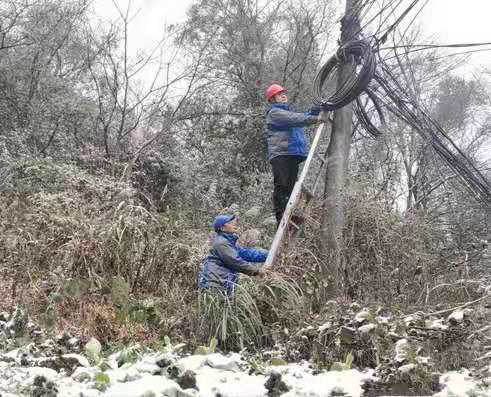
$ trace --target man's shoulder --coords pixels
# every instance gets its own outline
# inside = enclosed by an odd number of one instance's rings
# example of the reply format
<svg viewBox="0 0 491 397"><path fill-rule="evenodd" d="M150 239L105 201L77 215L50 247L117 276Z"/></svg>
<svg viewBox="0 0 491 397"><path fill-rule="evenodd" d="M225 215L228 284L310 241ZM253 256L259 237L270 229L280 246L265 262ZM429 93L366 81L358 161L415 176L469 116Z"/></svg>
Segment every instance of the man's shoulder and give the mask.
<svg viewBox="0 0 491 397"><path fill-rule="evenodd" d="M214 246L212 247L227 246L233 246L232 242L228 240L225 236L218 234L217 235L214 240L212 245Z"/></svg>
<svg viewBox="0 0 491 397"><path fill-rule="evenodd" d="M291 110L278 107L272 107L268 113L268 115L272 115L284 113L291 113Z"/></svg>

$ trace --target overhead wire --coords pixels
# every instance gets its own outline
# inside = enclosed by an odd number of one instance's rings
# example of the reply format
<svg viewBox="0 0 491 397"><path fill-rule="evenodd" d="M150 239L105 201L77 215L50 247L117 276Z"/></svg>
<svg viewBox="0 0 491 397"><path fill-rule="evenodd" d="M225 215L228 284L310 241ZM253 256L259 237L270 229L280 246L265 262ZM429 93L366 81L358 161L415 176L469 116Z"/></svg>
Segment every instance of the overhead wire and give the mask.
<svg viewBox="0 0 491 397"><path fill-rule="evenodd" d="M382 29L378 28L376 33L358 40L359 33L374 20L382 16L388 8L393 7L386 19L394 14L404 0L392 0L386 4L384 2L380 11L354 33L320 69L314 81L315 95L313 102L328 110L336 110L354 101L353 109L357 120L356 125L363 128L370 135L376 137L382 133L379 126L375 125L372 113L376 114L381 125L385 125L384 109L411 126L459 178L468 189L478 200L487 205L491 205L491 187L489 182L469 158L458 147L439 124L431 118L418 102L401 84L391 70L388 60L399 57L397 53L391 58L383 59L378 51L391 49L395 51L399 48L405 49L404 56L408 57L410 53L433 48L456 48L469 46L465 44L435 45L395 45L391 47L379 47L421 1L413 0L389 27ZM329 80L331 80L341 64L349 64L352 70L332 94L326 95L324 89ZM372 106L370 112L359 98L364 92ZM369 1L362 5L361 10L365 7L365 17L375 2ZM426 0L413 17L412 22L422 12L429 0ZM414 84L414 72L410 69L410 78L409 85ZM402 33L400 40L404 40L410 25ZM471 43L470 46L489 45L490 43ZM357 20L345 21L345 23L358 23ZM402 71L401 59L398 59L399 67ZM383 34L379 39L375 34ZM335 77L340 78L338 72Z"/></svg>

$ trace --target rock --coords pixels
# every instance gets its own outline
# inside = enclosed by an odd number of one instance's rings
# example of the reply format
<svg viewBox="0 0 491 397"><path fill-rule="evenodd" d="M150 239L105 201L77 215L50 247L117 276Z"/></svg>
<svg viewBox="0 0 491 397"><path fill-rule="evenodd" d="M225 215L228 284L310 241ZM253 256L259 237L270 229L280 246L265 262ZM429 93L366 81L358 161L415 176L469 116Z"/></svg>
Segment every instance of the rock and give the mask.
<svg viewBox="0 0 491 397"><path fill-rule="evenodd" d="M367 309L363 309L362 311L358 312L355 316L355 320L359 325L367 321L369 321L368 320L370 316L371 315L369 310Z"/></svg>
<svg viewBox="0 0 491 397"><path fill-rule="evenodd" d="M321 333L326 330L332 327L332 325L333 325L331 321L329 321L325 323L318 327L318 332Z"/></svg>
<svg viewBox="0 0 491 397"><path fill-rule="evenodd" d="M74 371L71 376L72 378L78 382L83 382L90 381L94 378L96 370L82 367L77 367Z"/></svg>
<svg viewBox="0 0 491 397"><path fill-rule="evenodd" d="M406 361L408 353L410 350L410 345L407 339L404 338L396 342L395 349L395 358L396 363L402 364Z"/></svg>
<svg viewBox="0 0 491 397"><path fill-rule="evenodd" d="M194 371L186 370L182 375L178 377L176 381L179 386L183 389L197 389L196 379L196 375Z"/></svg>
<svg viewBox="0 0 491 397"><path fill-rule="evenodd" d="M342 344L349 344L347 345L353 344L356 338L356 331L355 329L350 327L343 326L338 330L338 335Z"/></svg>
<svg viewBox="0 0 491 397"><path fill-rule="evenodd" d="M164 354L157 357L156 356L155 363L155 364L159 366L160 368L164 368L169 366L172 365L174 361L168 354Z"/></svg>
<svg viewBox="0 0 491 397"><path fill-rule="evenodd" d="M14 357L3 354L0 354L0 362L11 363L15 363L16 361Z"/></svg>
<svg viewBox="0 0 491 397"><path fill-rule="evenodd" d="M72 359L77 360L80 366L85 367L90 367L90 364L87 358L79 354L74 353L70 353L68 354L64 354L62 357L66 359Z"/></svg>
<svg viewBox="0 0 491 397"><path fill-rule="evenodd" d="M145 375L144 377L128 383L124 383L116 382L109 387L104 395L118 397L146 397L153 396L158 397L162 396L173 397L190 397L191 395L182 391L178 384L173 381L160 376Z"/></svg>
<svg viewBox="0 0 491 397"><path fill-rule="evenodd" d="M70 350L76 352L80 352L81 348L81 342L79 338L75 337L71 337L67 342L66 340L66 347Z"/></svg>
<svg viewBox="0 0 491 397"><path fill-rule="evenodd" d="M58 344L63 345L72 337L68 332L63 332L63 333L56 335L55 340Z"/></svg>
<svg viewBox="0 0 491 397"><path fill-rule="evenodd" d="M68 350L76 353L80 352L81 344L81 342L79 338L73 336L66 332L63 333L58 335L57 335L55 339L58 344L64 347Z"/></svg>
<svg viewBox="0 0 491 397"><path fill-rule="evenodd" d="M261 207L259 206L254 206L244 213L244 217L249 218L258 218L260 215L261 211Z"/></svg>
<svg viewBox="0 0 491 397"><path fill-rule="evenodd" d="M228 357L218 353L216 353L206 356L206 364L213 368L222 370L235 372L239 371L239 367L238 362L240 358L239 354L232 354Z"/></svg>
<svg viewBox="0 0 491 397"><path fill-rule="evenodd" d="M161 368L156 364L148 362L139 362L134 365L134 367L138 372L143 373L148 373L154 375L160 374L161 372Z"/></svg>
<svg viewBox="0 0 491 397"><path fill-rule="evenodd" d="M274 372L269 377L266 381L265 387L268 391L268 397L278 397L285 393L289 391L290 389L282 379L282 375L278 373Z"/></svg>
<svg viewBox="0 0 491 397"><path fill-rule="evenodd" d="M452 371L440 376L440 386L442 386L442 391L434 395L435 397L458 396L482 396L482 397L490 395L481 389L471 376L468 370L464 369L458 372Z"/></svg>
<svg viewBox="0 0 491 397"><path fill-rule="evenodd" d="M0 321L3 322L8 322L10 318L10 314L7 312L0 312Z"/></svg>
<svg viewBox="0 0 491 397"><path fill-rule="evenodd" d="M421 365L424 365L429 366L431 363L431 359L432 358L428 357L417 356L416 359L417 363Z"/></svg>
<svg viewBox="0 0 491 397"><path fill-rule="evenodd" d="M57 387L54 382L47 380L43 375L39 375L34 378L32 387L31 392L31 397L56 397L58 393Z"/></svg>
<svg viewBox="0 0 491 397"><path fill-rule="evenodd" d="M405 317L404 318L403 320L407 327L418 326L424 327L424 316L420 313L416 313Z"/></svg>
<svg viewBox="0 0 491 397"><path fill-rule="evenodd" d="M370 323L359 327L358 330L362 335L366 335L373 334L376 329L377 329L377 325L372 323Z"/></svg>
<svg viewBox="0 0 491 397"><path fill-rule="evenodd" d="M448 326L444 324L443 323L444 320L442 319L436 319L432 318L434 319L429 319L425 320L425 327L429 329L436 330L447 330L448 328Z"/></svg>
<svg viewBox="0 0 491 397"><path fill-rule="evenodd" d="M68 374L72 374L73 370L78 367L81 366L89 367L90 365L88 361L85 357L74 354L67 354L65 355L49 357L46 357L35 361L37 365L43 367L52 369L58 372L62 370L66 371Z"/></svg>
<svg viewBox="0 0 491 397"><path fill-rule="evenodd" d="M407 365L403 365L398 368L398 371L402 373L408 373L413 372L416 368L417 367L416 364L405 364Z"/></svg>
<svg viewBox="0 0 491 397"><path fill-rule="evenodd" d="M189 370L195 372L203 366L207 361L207 356L201 355L193 355L179 359L176 363L175 366L180 374L182 374Z"/></svg>
<svg viewBox="0 0 491 397"><path fill-rule="evenodd" d="M447 317L447 321L453 326L455 326L463 322L465 318L466 318L472 313L472 309L458 309L453 312Z"/></svg>
<svg viewBox="0 0 491 397"><path fill-rule="evenodd" d="M450 314L447 318L447 321L452 325L457 325L462 322L464 318L464 314L463 310L456 310Z"/></svg>

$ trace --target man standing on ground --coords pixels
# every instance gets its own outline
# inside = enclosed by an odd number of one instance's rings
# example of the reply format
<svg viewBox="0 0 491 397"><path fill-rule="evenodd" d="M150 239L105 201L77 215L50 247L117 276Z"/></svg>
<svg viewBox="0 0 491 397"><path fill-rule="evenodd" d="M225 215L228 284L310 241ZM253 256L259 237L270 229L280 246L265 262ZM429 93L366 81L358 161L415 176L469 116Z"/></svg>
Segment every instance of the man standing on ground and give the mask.
<svg viewBox="0 0 491 397"><path fill-rule="evenodd" d="M290 111L286 89L277 84L273 84L267 88L265 95L271 106L266 115L266 134L268 149L268 158L272 166L274 182L273 205L278 227L292 191L296 182L300 163L306 159L308 152L308 143L304 133L304 127L323 122L323 118L319 116L320 108L313 107L310 112L304 113ZM295 223L302 223L302 219L298 217L291 217Z"/></svg>

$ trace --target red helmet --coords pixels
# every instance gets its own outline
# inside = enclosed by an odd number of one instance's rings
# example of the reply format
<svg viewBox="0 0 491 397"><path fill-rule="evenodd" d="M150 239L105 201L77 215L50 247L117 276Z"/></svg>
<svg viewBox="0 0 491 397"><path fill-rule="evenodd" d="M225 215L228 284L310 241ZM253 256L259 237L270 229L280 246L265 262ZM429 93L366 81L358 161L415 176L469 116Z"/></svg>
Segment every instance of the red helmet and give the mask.
<svg viewBox="0 0 491 397"><path fill-rule="evenodd" d="M265 93L265 96L268 101L272 101L270 100L276 95L283 92L286 92L287 90L278 84L271 84L267 89Z"/></svg>

